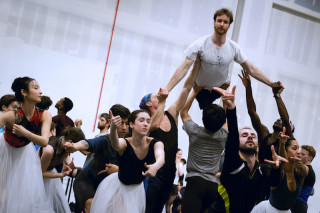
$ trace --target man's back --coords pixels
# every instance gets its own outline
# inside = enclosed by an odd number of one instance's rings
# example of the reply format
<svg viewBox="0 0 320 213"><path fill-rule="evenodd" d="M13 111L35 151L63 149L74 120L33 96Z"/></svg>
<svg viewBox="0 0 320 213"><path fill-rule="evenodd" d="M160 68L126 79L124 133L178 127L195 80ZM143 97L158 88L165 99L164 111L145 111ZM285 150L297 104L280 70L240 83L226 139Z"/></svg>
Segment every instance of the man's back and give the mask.
<svg viewBox="0 0 320 213"><path fill-rule="evenodd" d="M61 136L63 132L64 129L69 126L73 127L75 126L73 121L66 115L57 115L53 117L52 118L52 122L56 124L56 136Z"/></svg>

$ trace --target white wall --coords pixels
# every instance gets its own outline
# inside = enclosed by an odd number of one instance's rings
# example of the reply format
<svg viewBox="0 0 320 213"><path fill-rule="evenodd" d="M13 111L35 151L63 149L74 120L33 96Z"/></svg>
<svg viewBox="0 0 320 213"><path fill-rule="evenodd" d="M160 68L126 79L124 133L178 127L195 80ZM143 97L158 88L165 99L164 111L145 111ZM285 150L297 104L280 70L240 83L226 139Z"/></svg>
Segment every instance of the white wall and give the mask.
<svg viewBox="0 0 320 213"><path fill-rule="evenodd" d="M62 97L70 97L74 103L74 108L68 114L72 119L81 118L84 122L83 129L88 139L98 133L92 131L98 102L116 4L116 0L72 0L68 1L58 0L54 1L44 0L0 0L0 95L12 93L10 88L14 78L26 75L37 79L44 94L50 96L54 103ZM106 112L115 103L123 104L131 110L137 109L141 97L150 92L155 92L166 85L175 70L185 58L183 51L193 40L212 32L213 12L222 7L228 7L236 13L238 0L178 0L174 1L120 0L119 9L100 106L99 113ZM240 0L244 5L235 18L242 21L229 29L228 37L236 38L252 62L256 65L273 80L280 80L287 86L282 96L288 108L291 120L295 123L296 129L295 135L300 144L310 144L320 151L315 132L319 131L320 117L318 109L320 104L319 94L320 38L319 13L295 5L293 1L272 1ZM271 129L272 123L279 117L270 87L253 80L254 96L261 120ZM250 120L247 114L244 89L237 76L241 66L234 64L232 83L237 85L237 102L239 126L250 126ZM184 151L183 157L187 158L188 146L188 138L181 128L181 121L179 121L179 145ZM316 185L316 195L310 198L309 207L311 212L319 211L320 205L314 201L320 198L318 181ZM167 101L167 107L177 98L183 84L184 79L171 93ZM196 103L191 110L191 116L201 124L201 113ZM316 157L313 163L316 173L320 170L320 158ZM82 164L84 157L76 153L76 163ZM314 18L297 15L297 11L307 13ZM52 105L49 111L56 116L56 111Z"/></svg>

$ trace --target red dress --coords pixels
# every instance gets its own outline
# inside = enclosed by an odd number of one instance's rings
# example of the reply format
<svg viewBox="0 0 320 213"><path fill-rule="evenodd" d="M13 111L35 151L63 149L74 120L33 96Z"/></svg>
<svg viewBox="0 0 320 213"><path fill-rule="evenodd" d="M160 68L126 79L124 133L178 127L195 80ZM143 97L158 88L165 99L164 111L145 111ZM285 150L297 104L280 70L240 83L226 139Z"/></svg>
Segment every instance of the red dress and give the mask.
<svg viewBox="0 0 320 213"><path fill-rule="evenodd" d="M43 110L36 107L33 115L30 121L28 121L24 114L24 113L21 108L19 110L15 111L15 124L21 125L28 130L33 133L38 135L42 135L41 134L40 122L44 111ZM25 137L20 137L12 133L12 130L5 127L4 137L7 143L12 146L17 148L25 146L30 143L30 140Z"/></svg>

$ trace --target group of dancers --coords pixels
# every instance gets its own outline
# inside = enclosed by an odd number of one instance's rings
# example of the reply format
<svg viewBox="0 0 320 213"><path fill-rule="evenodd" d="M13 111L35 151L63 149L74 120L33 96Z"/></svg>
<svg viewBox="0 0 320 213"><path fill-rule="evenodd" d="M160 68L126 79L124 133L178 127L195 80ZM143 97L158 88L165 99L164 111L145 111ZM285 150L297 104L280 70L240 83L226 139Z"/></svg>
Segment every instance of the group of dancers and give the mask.
<svg viewBox="0 0 320 213"><path fill-rule="evenodd" d="M80 127L82 121L71 122L64 115L73 107L68 98L61 99L56 106L61 116L52 118L48 111L36 106L41 102L42 94L39 83L34 79L27 77L16 78L12 85L16 100L22 105L0 115L0 128L4 127L4 132L0 134L0 213L23 212L71 212L63 192L60 179L67 175L75 177L74 190L77 207L76 212L114 212L154 213L161 212L167 202L166 212L170 212L173 182L182 174L181 164L175 159L178 152L178 117L181 112L183 127L189 137L189 148L186 179L187 183L180 212L285 212L307 212L307 198L311 193L315 175L310 164L315 156L315 150L307 146L301 147L309 152L303 156L300 152L299 145L293 134L294 129L280 95L285 87L279 82L271 82L257 67L250 63L239 45L225 36L233 20L232 12L223 8L214 13L214 33L192 43L186 50L186 59L178 68L165 88L160 88L159 92L145 95L139 105L139 110L132 111L120 104L113 105L107 113L102 114L99 120L100 134L92 139L86 139ZM274 125L274 133L270 134L268 130L260 121L252 95L250 76L271 87L281 117ZM234 60L243 67L241 79L245 87L248 111L255 131L249 128L238 129L235 101L235 85L229 93L230 80L229 65ZM165 111L166 100L170 92L185 76L193 63L193 67L178 97ZM83 169L75 166L69 154L76 151L93 155ZM188 113L194 99L198 101L201 110L204 127L196 124ZM56 133L54 122L71 123L68 127ZM223 101L223 107L213 104L218 97ZM39 150L35 153L35 145L40 146ZM221 170L221 176L216 175ZM218 168L222 161L222 168Z"/></svg>

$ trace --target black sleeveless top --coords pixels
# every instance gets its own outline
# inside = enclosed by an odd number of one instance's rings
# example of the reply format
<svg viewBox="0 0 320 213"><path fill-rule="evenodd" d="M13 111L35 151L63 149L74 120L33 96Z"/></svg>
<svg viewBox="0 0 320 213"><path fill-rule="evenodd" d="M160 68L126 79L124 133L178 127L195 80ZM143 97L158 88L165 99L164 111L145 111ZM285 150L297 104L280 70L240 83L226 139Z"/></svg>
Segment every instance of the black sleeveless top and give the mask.
<svg viewBox="0 0 320 213"><path fill-rule="evenodd" d="M127 147L122 156L118 155L119 163L119 170L118 175L119 179L123 184L128 185L133 184L137 184L141 183L144 179L145 178L142 174L142 171L146 172L144 171L148 170L144 167L144 163L151 164L155 163L154 148L154 144L159 141L155 139L153 139L150 143L148 152L145 158L141 160L137 158L137 157L130 143L125 139L127 144Z"/></svg>
<svg viewBox="0 0 320 213"><path fill-rule="evenodd" d="M57 166L61 164L63 164L63 158L62 158L65 153L65 150L61 153L58 154L56 153L59 146L61 142L63 136L60 137L52 136L49 139L49 143L47 144L52 146L54 150L54 154L49 166L48 165L47 171L51 171L53 169ZM41 157L43 153L43 147L40 147L39 153L41 159Z"/></svg>
<svg viewBox="0 0 320 213"><path fill-rule="evenodd" d="M175 161L176 157L176 154L178 146L178 129L175 121L171 114L167 111L165 111L165 112L169 119L171 126L171 127L170 131L166 132L161 129L160 128L155 130L150 133L150 137L156 138L157 139L163 142L164 146L165 158L165 163L161 170L167 170L174 171L175 173L176 167Z"/></svg>

